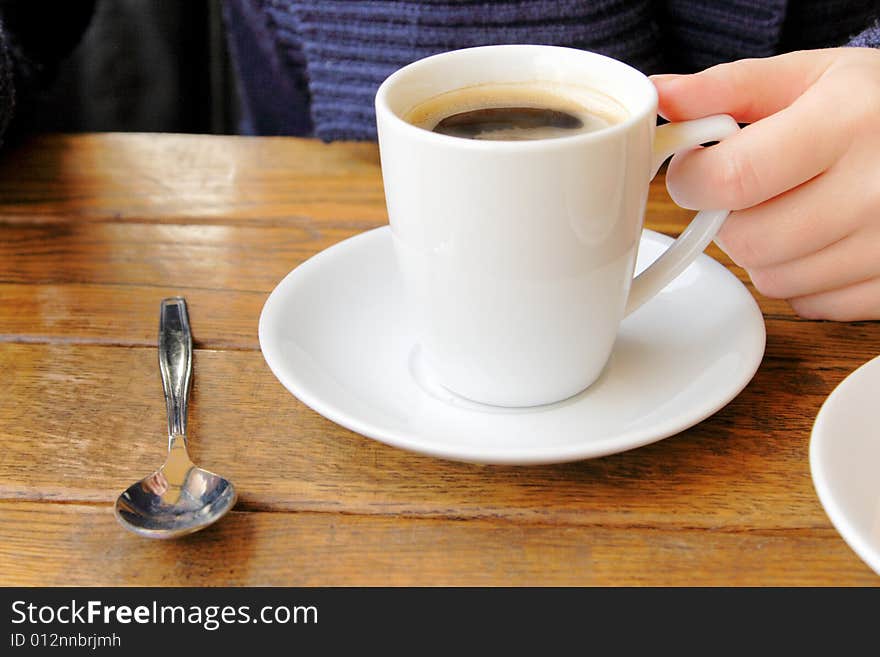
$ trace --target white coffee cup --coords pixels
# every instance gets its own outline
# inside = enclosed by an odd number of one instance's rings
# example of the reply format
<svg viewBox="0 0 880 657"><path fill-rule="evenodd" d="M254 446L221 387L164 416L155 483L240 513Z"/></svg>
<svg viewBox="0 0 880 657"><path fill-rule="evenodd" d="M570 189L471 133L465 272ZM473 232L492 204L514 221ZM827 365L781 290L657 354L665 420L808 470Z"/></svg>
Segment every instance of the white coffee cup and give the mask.
<svg viewBox="0 0 880 657"><path fill-rule="evenodd" d="M582 391L597 379L610 356L620 322L674 279L704 250L728 215L728 210L703 210L653 266L632 280L650 181L672 153L728 137L739 129L730 116L717 116L656 127L657 95L652 82L640 72L616 60L590 52L552 46L502 45L453 51L422 59L398 70L384 81L376 95L378 133L387 206L395 248L426 362L442 385L463 397L482 403L504 406L534 406L563 400ZM527 141L481 141L443 135L408 124L402 117L415 106L441 93L481 84L536 82L583 86L603 93L625 108L627 117L605 129L558 138Z"/></svg>

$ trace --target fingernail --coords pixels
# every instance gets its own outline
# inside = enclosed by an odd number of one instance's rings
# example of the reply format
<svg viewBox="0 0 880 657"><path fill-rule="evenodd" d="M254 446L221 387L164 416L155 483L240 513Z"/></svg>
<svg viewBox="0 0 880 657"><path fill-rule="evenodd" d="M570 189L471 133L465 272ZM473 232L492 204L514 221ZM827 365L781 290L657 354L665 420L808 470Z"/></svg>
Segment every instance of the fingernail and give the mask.
<svg viewBox="0 0 880 657"><path fill-rule="evenodd" d="M649 76L649 78L653 83L658 84L662 84L670 82L683 76L682 75L676 74L660 74L656 75Z"/></svg>

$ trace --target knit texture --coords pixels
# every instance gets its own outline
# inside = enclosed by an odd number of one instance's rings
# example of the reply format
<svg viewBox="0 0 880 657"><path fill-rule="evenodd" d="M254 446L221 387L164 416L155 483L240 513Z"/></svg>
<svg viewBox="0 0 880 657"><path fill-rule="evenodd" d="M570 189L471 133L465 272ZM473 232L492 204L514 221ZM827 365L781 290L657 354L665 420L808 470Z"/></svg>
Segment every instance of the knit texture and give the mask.
<svg viewBox="0 0 880 657"><path fill-rule="evenodd" d="M494 3L392 2L379 1L331 2L293 2L292 7L303 43L312 102L311 112L318 136L329 141L350 136L375 138L373 100L378 84L393 71L414 60L443 51L480 45L511 43L551 44L593 50L618 58L645 70L660 70L659 28L652 19L650 0L599 0L595 2L560 0L549 2L530 0L508 0ZM275 15L280 19L289 15L281 6L288 3L275 0Z"/></svg>
<svg viewBox="0 0 880 657"><path fill-rule="evenodd" d="M724 3L713 0L666 0L663 23L664 33L667 37L665 45L669 53L670 72L692 72L723 62L749 57L767 57L778 52L788 2L784 0L730 0Z"/></svg>
<svg viewBox="0 0 880 657"><path fill-rule="evenodd" d="M852 39L848 44L849 46L858 47L867 47L876 48L880 47L880 22L875 22L872 26L862 32Z"/></svg>
<svg viewBox="0 0 880 657"><path fill-rule="evenodd" d="M381 81L398 68L423 57L452 49L500 43L553 44L596 51L622 60L649 74L662 71L689 72L744 57L763 57L795 49L845 45L878 45L877 27L861 33L880 13L879 0L727 0L495 0L226 0L226 15L232 49L239 75L244 114L244 133L314 135L328 141L339 139L376 139L373 98Z"/></svg>
<svg viewBox="0 0 880 657"><path fill-rule="evenodd" d="M310 94L306 79L306 61L298 35L298 28L293 14L283 15L281 21L276 20L277 12L273 4L265 0L226 1L223 8L230 54L238 73L238 85L241 115L240 131L245 134L276 135L309 135L314 133L310 108Z"/></svg>
<svg viewBox="0 0 880 657"><path fill-rule="evenodd" d="M458 48L499 43L553 44L596 51L622 60L649 74L662 71L689 72L743 57L762 57L789 50L845 45L880 48L880 0L531 0L225 0L224 10L229 46L237 73L242 112L241 132L248 134L314 135L328 141L338 139L375 139L374 94L382 80L396 69L424 56ZM17 110L20 118L28 115L26 104L50 75L53 64L72 48L91 15L93 0L68 0L54 8L53 21L44 21L44 4L26 0L6 0L0 7L0 136Z"/></svg>
<svg viewBox="0 0 880 657"><path fill-rule="evenodd" d="M240 16L250 12L253 20L274 37L276 59L304 71L310 103L310 115L315 134L322 139L375 138L373 99L379 83L393 71L415 60L444 51L472 46L505 43L553 44L598 51L623 60L646 71L662 70L659 27L650 0L553 0L502 0L495 2L462 2L375 0L288 1L284 0L238 0L229 3ZM285 131L286 125L273 124L272 133Z"/></svg>

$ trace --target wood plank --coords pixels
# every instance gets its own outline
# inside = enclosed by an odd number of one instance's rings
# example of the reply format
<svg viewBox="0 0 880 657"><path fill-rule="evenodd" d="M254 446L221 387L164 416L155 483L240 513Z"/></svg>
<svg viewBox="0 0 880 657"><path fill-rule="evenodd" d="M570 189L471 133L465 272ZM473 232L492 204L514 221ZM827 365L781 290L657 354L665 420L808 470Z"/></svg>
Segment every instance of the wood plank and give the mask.
<svg viewBox="0 0 880 657"><path fill-rule="evenodd" d="M194 460L233 479L240 491L242 510L325 511L382 515L518 519L530 522L582 525L740 528L831 527L813 490L808 463L808 442L813 419L830 390L854 367L829 351L799 361L767 358L748 388L716 415L675 437L636 450L599 459L552 466L522 467L485 466L451 462L415 455L354 434L319 416L290 395L272 376L258 351L196 351L195 378L189 414ZM0 499L112 502L119 491L157 467L164 457L165 414L154 349L69 345L5 344L0 345L0 370L7 375L0 402Z"/></svg>
<svg viewBox="0 0 880 657"><path fill-rule="evenodd" d="M0 215L3 221L144 221L193 224L198 223L280 222L345 217L358 223L382 223L386 215L376 144L366 143L326 143L307 139L127 133L123 134L41 135L5 152L0 160Z"/></svg>
<svg viewBox="0 0 880 657"><path fill-rule="evenodd" d="M181 293L191 300L196 311L202 310L200 345L212 347L256 348L255 334L260 308L271 290L289 271L315 253L370 226L333 225L326 222L316 226L307 221L303 226L265 227L235 226L186 226L138 224L66 224L0 225L0 339L98 341L125 344L144 344L144 335L153 336L155 305L164 296ZM763 298L747 283L768 317L794 317L786 302ZM716 246L709 252L722 262L730 262ZM748 282L746 272L734 267L732 271Z"/></svg>
<svg viewBox="0 0 880 657"><path fill-rule="evenodd" d="M269 227L152 225L148 224L0 224L0 340L104 342L118 344L154 344L156 306L163 296L186 295L197 318L196 344L213 347L257 348L256 333L259 313L270 291L291 269L318 251L372 225L352 227L344 222L338 225Z"/></svg>
<svg viewBox="0 0 880 657"><path fill-rule="evenodd" d="M559 527L488 521L381 518L319 513L279 514L234 512L206 531L175 541L148 541L130 534L118 527L108 508L65 504L4 503L0 505L0 583L7 585L164 585L168 586L267 585L310 586L343 585L632 585L665 586L688 585L877 585L877 578L833 531L724 532L692 529L664 530L639 528Z"/></svg>
<svg viewBox="0 0 880 657"><path fill-rule="evenodd" d="M304 219L284 226L160 225L137 223L76 223L0 224L0 283L47 284L67 283L170 286L213 289L269 291L290 270L316 253L351 236L382 225L386 222L318 221ZM731 266L731 260L713 245L708 253L724 265ZM734 272L745 282L749 279L739 267L733 267Z"/></svg>
<svg viewBox="0 0 880 657"><path fill-rule="evenodd" d="M182 295L187 298L193 320L195 345L205 348L259 349L257 328L260 312L273 286L263 275L255 284L260 290L235 290L213 289L189 285L185 281L196 277L195 268L188 261L178 267L168 285L157 285L129 282L0 283L0 342L95 343L148 346L155 344L157 307L160 300L166 296ZM801 359L817 350L826 349L843 357L864 358L866 344L876 343L878 334L877 322L850 323L810 322L797 319L785 301L762 298L755 291L768 326L769 355ZM267 258L265 266L281 279L290 265L287 258L274 264ZM0 267L8 272L20 272L12 255ZM108 270L92 262L97 278L107 278ZM137 279L130 272L116 278ZM290 255L289 261L296 261L305 255ZM790 320L791 326L779 320Z"/></svg>
<svg viewBox="0 0 880 657"><path fill-rule="evenodd" d="M0 283L0 342L97 343L131 346L155 345L157 307L162 298L179 295L186 297L194 324L194 340L197 347L206 348L258 349L257 327L260 313L270 291L214 290L184 286L160 286L75 283L25 285ZM819 335L840 332L843 343L870 335L870 331L856 325L841 325L839 330L809 328L793 316L787 304L781 301L762 302L768 323L786 318L799 324L791 329L793 342L788 348L797 359L803 355L794 352ZM779 330L784 333L789 329L780 324Z"/></svg>
<svg viewBox="0 0 880 657"><path fill-rule="evenodd" d="M107 223L99 224L46 224L0 225L0 282L10 284L105 284L268 292L295 266L319 251L357 232L376 227L372 225L328 224L315 225L307 222L302 226L262 227L204 225L193 226Z"/></svg>
<svg viewBox="0 0 880 657"><path fill-rule="evenodd" d="M257 331L259 316L269 293L245 291L211 290L204 288L72 283L68 284L0 284L0 342L94 343L127 346L156 346L159 302L165 297L182 295L186 297L193 328L194 346L201 348L259 349Z"/></svg>
<svg viewBox="0 0 880 657"><path fill-rule="evenodd" d="M303 247L295 260L283 253L283 263L271 270L282 274L312 254L344 237L385 223L386 219L376 145L363 143L324 144L308 139L215 137L200 135L43 135L25 143L0 158L0 223L160 222L215 225L204 230L154 231L135 230L131 235L118 226L95 235L81 229L72 236L58 226L25 235L0 230L0 244L9 242L0 259L19 272L17 276L0 275L0 281L101 283L131 257L136 273L145 273L150 285L182 286L173 281L155 279L179 266L181 249L169 245L185 246L194 268L208 260L213 236L224 235L223 224L291 226L311 235L329 232L328 239L299 242L296 235L266 236L271 244L295 243ZM679 208L667 197L663 173L652 182L647 214L649 227L671 235L679 234L694 213ZM230 242L255 249L252 259L272 258L274 250L230 234ZM760 299L763 311L780 316L792 315L784 301ZM221 271L206 283L201 271L192 286L225 286ZM96 258L92 267L78 263L83 249ZM726 265L730 261L714 246L708 253ZM35 252L27 250L34 238L44 244ZM94 255L88 249L96 243L105 245ZM84 277L94 271L103 272L96 278ZM746 282L745 272L734 270ZM226 259L214 263L222 268Z"/></svg>
<svg viewBox="0 0 880 657"><path fill-rule="evenodd" d="M80 135L38 135L12 148L5 148L0 159L0 222L85 221L196 223L278 223L346 218L358 222L373 224L384 222L386 215L377 144L343 141L329 144L311 139L165 134L102 134ZM663 172L651 183L651 197L647 210L648 221L658 230L679 232L694 213L677 207L667 196Z"/></svg>

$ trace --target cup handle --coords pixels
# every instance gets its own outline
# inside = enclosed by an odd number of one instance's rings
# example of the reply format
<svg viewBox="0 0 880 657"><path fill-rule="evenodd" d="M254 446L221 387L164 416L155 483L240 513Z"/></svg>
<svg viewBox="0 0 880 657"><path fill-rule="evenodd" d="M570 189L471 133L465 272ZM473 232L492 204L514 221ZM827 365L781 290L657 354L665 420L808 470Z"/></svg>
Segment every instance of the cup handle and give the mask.
<svg viewBox="0 0 880 657"><path fill-rule="evenodd" d="M671 246L652 264L634 279L626 305L624 316L629 315L655 295L689 266L714 238L729 214L730 210L701 210ZM675 153L711 141L719 141L736 133L740 127L730 115L717 115L699 119L662 125L656 129L653 153L651 180L655 176L664 162Z"/></svg>

